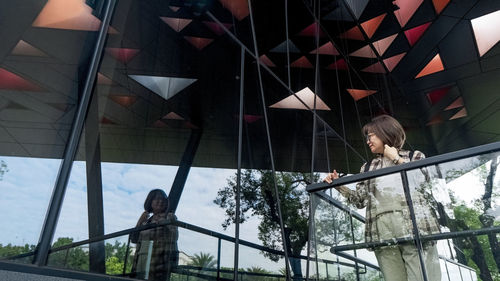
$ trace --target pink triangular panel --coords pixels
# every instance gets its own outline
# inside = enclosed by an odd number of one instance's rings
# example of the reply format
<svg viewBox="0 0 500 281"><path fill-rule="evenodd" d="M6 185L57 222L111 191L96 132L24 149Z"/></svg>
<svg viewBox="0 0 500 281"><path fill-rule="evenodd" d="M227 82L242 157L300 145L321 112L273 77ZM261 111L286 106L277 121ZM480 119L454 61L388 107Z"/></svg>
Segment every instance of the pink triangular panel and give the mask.
<svg viewBox="0 0 500 281"><path fill-rule="evenodd" d="M433 0L433 3L437 14L440 14L445 7L447 6L450 1L451 0Z"/></svg>
<svg viewBox="0 0 500 281"><path fill-rule="evenodd" d="M400 9L394 11L394 13L401 27L404 27L406 24L414 14L419 7L423 2L423 0L394 0L393 3L397 5Z"/></svg>
<svg viewBox="0 0 500 281"><path fill-rule="evenodd" d="M224 29L217 23L208 21L203 21L204 24L217 35L219 36L225 33ZM222 23L225 28L230 29L232 26L232 24L226 23Z"/></svg>
<svg viewBox="0 0 500 281"><path fill-rule="evenodd" d="M66 103L47 103L50 105L63 112L67 112L71 107L71 105Z"/></svg>
<svg viewBox="0 0 500 281"><path fill-rule="evenodd" d="M16 45L12 51L12 55L28 56L43 57L47 57L47 54L34 47L28 43L22 40L20 40Z"/></svg>
<svg viewBox="0 0 500 281"><path fill-rule="evenodd" d="M37 85L25 79L20 76L6 70L2 68L0 68L0 89L14 90L21 91L42 91L42 89Z"/></svg>
<svg viewBox="0 0 500 281"><path fill-rule="evenodd" d="M109 26L108 30L108 34L113 34L115 35L120 33L116 30L116 29L111 26Z"/></svg>
<svg viewBox="0 0 500 281"><path fill-rule="evenodd" d="M447 108L446 106L445 111L448 110L454 109L456 108L463 107L464 105L462 97L457 98L453 103L451 103Z"/></svg>
<svg viewBox="0 0 500 281"><path fill-rule="evenodd" d="M310 54L315 54L317 50L318 54L329 55L339 55L339 53L336 48L335 48L331 42L328 42L317 49L316 49L310 52Z"/></svg>
<svg viewBox="0 0 500 281"><path fill-rule="evenodd" d="M405 52L383 60L384 63L390 72L396 67L401 60L406 54L406 52Z"/></svg>
<svg viewBox="0 0 500 281"><path fill-rule="evenodd" d="M185 127L191 129L199 129L199 127L188 121L185 121L184 124Z"/></svg>
<svg viewBox="0 0 500 281"><path fill-rule="evenodd" d="M276 67L276 66L266 55L262 55L260 58L260 62L269 67Z"/></svg>
<svg viewBox="0 0 500 281"><path fill-rule="evenodd" d="M347 70L348 68L346 61L343 59L339 59L328 66L327 69L332 69Z"/></svg>
<svg viewBox="0 0 500 281"><path fill-rule="evenodd" d="M350 55L351 56L369 58L376 58L376 56L372 49L369 45L365 45L367 46L361 48L354 52L348 55Z"/></svg>
<svg viewBox="0 0 500 281"><path fill-rule="evenodd" d="M177 32L179 32L192 22L192 20L190 19L175 18L169 17L160 17L160 19L168 25L174 30Z"/></svg>
<svg viewBox="0 0 500 281"><path fill-rule="evenodd" d="M382 56L385 52L390 46L393 42L397 36L398 35L397 33L393 35L377 41L373 43L374 46L380 56Z"/></svg>
<svg viewBox="0 0 500 281"><path fill-rule="evenodd" d="M153 123L153 127L159 128L163 128L167 127L166 123L161 120L158 120Z"/></svg>
<svg viewBox="0 0 500 281"><path fill-rule="evenodd" d="M384 66L379 62L376 63L371 65L361 70L361 71L365 72L376 73L386 73Z"/></svg>
<svg viewBox="0 0 500 281"><path fill-rule="evenodd" d="M413 28L406 30L404 33L410 45L413 46L420 38L429 26L430 26L431 22L429 22L424 24L423 24Z"/></svg>
<svg viewBox="0 0 500 281"><path fill-rule="evenodd" d="M365 41L362 33L360 29L356 26L339 35L340 38L345 38L355 40Z"/></svg>
<svg viewBox="0 0 500 281"><path fill-rule="evenodd" d="M189 42L195 47L199 50L201 50L211 43L214 40L210 38L194 37L188 36L184 36L185 39Z"/></svg>
<svg viewBox="0 0 500 281"><path fill-rule="evenodd" d="M488 52L492 48L500 41L500 29L497 27L500 26L500 9L498 11L484 15L480 17L471 20L471 22L473 29L476 42L478 47L479 55L482 56Z"/></svg>
<svg viewBox="0 0 500 281"><path fill-rule="evenodd" d="M301 68L313 68L313 66L308 59L304 56L302 56L302 57L292 63L291 63L290 67Z"/></svg>
<svg viewBox="0 0 500 281"><path fill-rule="evenodd" d="M114 58L119 61L123 63L126 63L130 61L139 51L138 49L126 48L114 48L108 47L107 49L106 47L106 52L112 56Z"/></svg>
<svg viewBox="0 0 500 281"><path fill-rule="evenodd" d="M109 98L119 104L124 107L129 107L135 103L137 99L137 97L136 96L132 96L114 95L110 95Z"/></svg>
<svg viewBox="0 0 500 281"><path fill-rule="evenodd" d="M248 4L247 0L219 0L224 7L230 11L233 15L235 17L240 21L249 15L249 11Z"/></svg>
<svg viewBox="0 0 500 281"><path fill-rule="evenodd" d="M450 120L452 120L460 118L465 117L467 116L467 112L465 107L463 108L449 119Z"/></svg>
<svg viewBox="0 0 500 281"><path fill-rule="evenodd" d="M98 73L97 76L97 83L100 85L112 85L113 83L113 81L111 79L100 73Z"/></svg>
<svg viewBox="0 0 500 281"><path fill-rule="evenodd" d="M378 28L387 14L386 15L385 13L381 15L369 20L362 23L361 26L370 39L371 38Z"/></svg>
<svg viewBox="0 0 500 281"><path fill-rule="evenodd" d="M426 124L428 126L441 123L443 122L443 120L441 116L437 116L433 118Z"/></svg>
<svg viewBox="0 0 500 281"><path fill-rule="evenodd" d="M346 89L351 96L352 96L355 101L357 101L363 98L373 94L377 92L376 90L371 90L353 89Z"/></svg>
<svg viewBox="0 0 500 281"><path fill-rule="evenodd" d="M169 7L173 12L177 12L180 8L180 7L173 6L169 6Z"/></svg>
<svg viewBox="0 0 500 281"><path fill-rule="evenodd" d="M319 31L319 37L324 37L325 35L325 34L317 24L318 23L314 23L310 25L297 34L297 35L302 36L307 36L312 37L316 36L316 29L319 28L318 33Z"/></svg>
<svg viewBox="0 0 500 281"><path fill-rule="evenodd" d="M162 119L177 120L184 120L184 118L183 118L174 112L173 111L165 115Z"/></svg>
<svg viewBox="0 0 500 281"><path fill-rule="evenodd" d="M448 93L451 88L451 86L447 86L449 87L445 87L437 89L436 89L428 93L427 96L432 106L433 105L437 103Z"/></svg>
<svg viewBox="0 0 500 281"><path fill-rule="evenodd" d="M85 0L49 0L45 5L35 20L32 25L36 27L52 28L57 29L79 30L92 31L96 31L100 28L101 21L92 14L92 8L85 4Z"/></svg>
<svg viewBox="0 0 500 281"><path fill-rule="evenodd" d="M419 78L428 75L444 70L444 67L439 54L437 54L417 75L416 78Z"/></svg>

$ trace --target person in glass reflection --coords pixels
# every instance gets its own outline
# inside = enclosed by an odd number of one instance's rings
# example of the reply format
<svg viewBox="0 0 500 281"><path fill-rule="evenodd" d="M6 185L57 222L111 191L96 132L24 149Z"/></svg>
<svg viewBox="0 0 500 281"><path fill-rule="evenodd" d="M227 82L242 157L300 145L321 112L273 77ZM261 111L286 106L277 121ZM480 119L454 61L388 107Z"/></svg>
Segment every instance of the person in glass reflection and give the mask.
<svg viewBox="0 0 500 281"><path fill-rule="evenodd" d="M372 242L412 236L413 230L408 207L403 190L400 175L396 174L369 180L358 183L355 191L345 186L335 187L347 200L358 208L366 208L365 238L366 242ZM376 117L362 128L363 133L366 137L366 142L375 157L371 162L364 164L361 168L361 172L370 171L418 160L425 158L424 154L419 151L410 152L402 149L406 136L401 124L395 119L387 115L382 115ZM418 253L414 244L400 244L400 245L380 247L374 250L380 268L386 281L423 280ZM439 225L436 217L426 202L423 193L413 191L411 195L418 227L421 234L439 233ZM423 254L428 280L433 281L441 281L441 273L436 244L432 241L423 244ZM339 177L338 172L334 170L325 177L324 181L330 183Z"/></svg>
<svg viewBox="0 0 500 281"><path fill-rule="evenodd" d="M170 280L170 276L173 269L178 265L179 255L177 246L178 230L176 226L170 225L145 230L131 234L131 242L136 243L137 245L132 267L132 275L136 278L151 280ZM159 189L155 189L150 191L144 203L144 210L137 223L136 227L151 224L160 224L175 221L176 217L172 212L167 213L168 207L168 198L165 192Z"/></svg>

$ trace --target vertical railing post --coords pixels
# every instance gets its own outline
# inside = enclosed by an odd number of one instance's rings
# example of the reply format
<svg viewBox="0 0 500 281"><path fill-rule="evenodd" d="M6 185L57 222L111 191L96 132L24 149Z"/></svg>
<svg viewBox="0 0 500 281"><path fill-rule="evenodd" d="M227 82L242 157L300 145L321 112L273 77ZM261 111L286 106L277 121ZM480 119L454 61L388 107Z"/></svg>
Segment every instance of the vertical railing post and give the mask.
<svg viewBox="0 0 500 281"><path fill-rule="evenodd" d="M406 200L408 206L413 228L414 239L420 262L423 279L424 281L428 281L427 274L423 257L422 248L422 243L420 239L420 236L416 219L413 203L411 197L409 186L408 179L406 171L401 171L401 177Z"/></svg>
<svg viewBox="0 0 500 281"><path fill-rule="evenodd" d="M221 238L218 238L218 243L217 260L217 280L221 279L220 278L220 266L221 250Z"/></svg>
<svg viewBox="0 0 500 281"><path fill-rule="evenodd" d="M128 259L129 252L130 248L130 244L131 240L130 241L130 236L129 236L126 249L125 253L124 262L123 272L123 276L125 276L126 272L126 270Z"/></svg>

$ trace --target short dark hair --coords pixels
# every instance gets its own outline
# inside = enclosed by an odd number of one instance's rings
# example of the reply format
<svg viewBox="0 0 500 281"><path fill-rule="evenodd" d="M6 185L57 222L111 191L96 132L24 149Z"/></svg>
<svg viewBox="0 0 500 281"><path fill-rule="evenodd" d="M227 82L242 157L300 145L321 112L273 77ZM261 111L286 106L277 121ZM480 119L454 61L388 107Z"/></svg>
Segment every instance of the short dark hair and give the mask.
<svg viewBox="0 0 500 281"><path fill-rule="evenodd" d="M406 135L402 126L396 119L388 115L381 115L372 119L372 121L363 127L362 131L365 136L370 133L374 133L383 143L396 148L401 149L404 144L406 139Z"/></svg>
<svg viewBox="0 0 500 281"><path fill-rule="evenodd" d="M167 209L168 207L168 201L169 203L168 197L164 191L160 189L153 189L148 194L144 203L144 209L145 211L150 213L153 211L152 208L152 201L156 198L158 197L164 200L166 204L165 205Z"/></svg>

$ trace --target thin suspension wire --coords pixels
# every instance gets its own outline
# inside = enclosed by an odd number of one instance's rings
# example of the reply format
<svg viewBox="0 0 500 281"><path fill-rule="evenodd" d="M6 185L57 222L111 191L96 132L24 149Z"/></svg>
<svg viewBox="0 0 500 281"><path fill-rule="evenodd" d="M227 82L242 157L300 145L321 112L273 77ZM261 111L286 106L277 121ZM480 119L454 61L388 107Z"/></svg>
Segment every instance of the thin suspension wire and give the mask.
<svg viewBox="0 0 500 281"><path fill-rule="evenodd" d="M274 189L276 197L276 201L282 238L286 269L287 280L290 280L290 268L288 252L288 246L286 242L285 236L285 232L282 213L281 208L281 204L276 179L276 173L273 154L272 144L270 136L270 132L265 100L263 84L262 80L261 67L261 62L260 64L258 49L256 37L254 21L253 17L252 4L251 0L248 0L249 13L251 26L252 36L255 54L257 59L257 71L261 96L263 113L266 127L266 133L271 163L273 181L274 185Z"/></svg>
<svg viewBox="0 0 500 281"><path fill-rule="evenodd" d="M345 139L346 137L345 123L344 119L343 108L341 93L340 86L340 81L338 72L338 68L336 66L335 70L337 85L337 90L340 108L342 129L343 135ZM349 160L346 143L344 141L345 160L346 158L347 168L347 172L350 173L350 169ZM335 56L335 60L337 60L337 56ZM330 168L329 171L330 173Z"/></svg>
<svg viewBox="0 0 500 281"><path fill-rule="evenodd" d="M291 89L291 77L290 58L289 40L288 13L288 0L285 0L285 17L286 37L286 46L287 62L287 66L288 84L288 88Z"/></svg>

